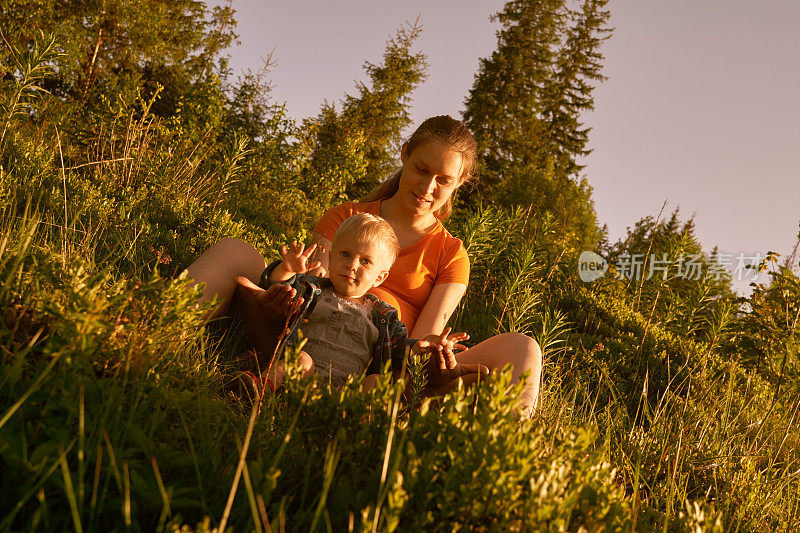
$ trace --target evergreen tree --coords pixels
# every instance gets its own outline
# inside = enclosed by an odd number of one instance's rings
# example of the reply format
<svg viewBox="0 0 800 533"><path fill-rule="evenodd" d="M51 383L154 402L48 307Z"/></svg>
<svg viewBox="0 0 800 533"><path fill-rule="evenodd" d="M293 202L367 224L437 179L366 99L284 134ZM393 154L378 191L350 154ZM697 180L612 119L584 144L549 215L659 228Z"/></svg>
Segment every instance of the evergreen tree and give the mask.
<svg viewBox="0 0 800 533"><path fill-rule="evenodd" d="M157 106L165 116L178 108L182 97L196 91L196 85L205 83L211 78L221 52L235 39L233 11L230 7L209 8L201 0L174 0L167 2L152 0L91 0L83 2L52 2L17 0L4 0L0 5L3 34L21 49L28 49L40 31L54 36L62 54L55 64L55 75L49 80L48 91L66 101L85 103L104 94L111 102L119 96L132 95L142 88L153 92L159 85L163 90Z"/></svg>
<svg viewBox="0 0 800 533"><path fill-rule="evenodd" d="M600 45L610 31L606 26L609 14L605 7L607 0L583 0L578 9L571 9L565 0L511 0L492 18L500 23L497 48L490 58L482 60L472 89L465 102L464 120L476 137L482 157L481 180L470 200L487 199L510 205L533 205L535 209L552 211L562 223L561 231L584 246L594 244L599 237L589 184L578 176L582 168L577 159L587 154L588 130L581 121L581 113L593 109L593 83L602 81Z"/></svg>
<svg viewBox="0 0 800 533"><path fill-rule="evenodd" d="M321 171L332 171L329 159L335 156L335 152L351 152L354 146L361 145L366 164L363 170L354 174L339 176L341 195L354 199L360 198L386 178L394 169L403 129L411 123L409 108L412 91L424 80L427 66L425 54L413 53L411 47L423 30L418 21L413 25L399 30L388 40L381 64L376 65L366 61L364 67L370 83L357 83L357 95L346 95L341 104L341 111L337 111L335 105L326 103L317 118L308 124L314 129L314 149L308 170L311 179Z"/></svg>

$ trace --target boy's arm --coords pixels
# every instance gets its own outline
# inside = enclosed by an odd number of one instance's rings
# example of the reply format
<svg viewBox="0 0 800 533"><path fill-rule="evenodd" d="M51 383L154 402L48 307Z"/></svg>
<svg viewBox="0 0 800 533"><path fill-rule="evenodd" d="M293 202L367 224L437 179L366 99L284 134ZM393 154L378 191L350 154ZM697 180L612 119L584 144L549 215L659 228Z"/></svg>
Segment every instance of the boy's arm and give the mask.
<svg viewBox="0 0 800 533"><path fill-rule="evenodd" d="M372 320L379 330L379 338L373 348L373 356L366 371L367 378L373 375L382 375L387 364L390 364L390 371L396 379L399 375L406 353L406 349L413 345L416 340L408 338L408 332L404 323L400 321L396 310L388 304L379 300L375 299L375 307L373 311Z"/></svg>
<svg viewBox="0 0 800 533"><path fill-rule="evenodd" d="M406 353L406 347L410 347L416 341L407 337L407 331L403 323L397 320L401 327L390 324L388 343L390 355L389 361L390 365L389 370L394 380L399 379L402 367L402 363ZM365 377L361 387L361 392L366 392L374 388L382 375L388 360L381 357L385 352L378 341L373 350L373 356L367 369Z"/></svg>
<svg viewBox="0 0 800 533"><path fill-rule="evenodd" d="M284 282L291 280L295 275L295 273L291 272L286 268L285 264L282 260L271 271L268 276L268 280L270 284Z"/></svg>
<svg viewBox="0 0 800 533"><path fill-rule="evenodd" d="M283 280L273 280L274 277L281 277L279 276L272 276L273 272L279 267L282 262L283 261L277 260L269 264L265 269L262 274L258 285L263 289L267 289L271 286L276 284L293 286L296 279L296 275L293 275L287 279Z"/></svg>

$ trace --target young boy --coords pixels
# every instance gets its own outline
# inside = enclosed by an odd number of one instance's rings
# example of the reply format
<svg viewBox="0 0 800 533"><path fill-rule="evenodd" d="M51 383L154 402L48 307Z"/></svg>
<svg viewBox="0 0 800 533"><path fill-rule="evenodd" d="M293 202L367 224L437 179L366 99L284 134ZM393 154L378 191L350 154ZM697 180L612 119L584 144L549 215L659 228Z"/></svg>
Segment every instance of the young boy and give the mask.
<svg viewBox="0 0 800 533"><path fill-rule="evenodd" d="M423 340L409 339L405 325L400 321L395 308L366 291L384 282L399 251L399 245L392 227L382 218L366 213L359 213L343 221L334 235L330 251L328 279L306 274L320 264L310 259L317 245L306 248L301 244L282 248L282 260L270 264L262 275L261 288L277 283L291 285L304 300L298 310L290 317L286 334L278 348L278 354L286 346L296 346L299 330L307 340L300 357L301 367L307 376L315 373L335 387L341 387L350 375L360 374L366 370L365 388L372 386L388 360L394 375L399 374L408 347L418 354L429 353L438 357L431 369L443 368L443 356L452 357L453 348L466 349L458 343L469 337L463 333L450 333L449 327L441 336L431 336ZM253 399L265 388L275 391L282 386L285 372L281 363L277 360L267 376L265 367L260 376L248 371L238 372L236 377Z"/></svg>

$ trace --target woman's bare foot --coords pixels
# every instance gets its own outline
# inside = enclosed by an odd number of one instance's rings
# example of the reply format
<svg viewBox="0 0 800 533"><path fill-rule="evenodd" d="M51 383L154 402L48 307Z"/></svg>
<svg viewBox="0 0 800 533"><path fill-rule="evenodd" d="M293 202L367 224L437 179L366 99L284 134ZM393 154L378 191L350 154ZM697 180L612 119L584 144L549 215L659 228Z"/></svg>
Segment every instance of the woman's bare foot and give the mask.
<svg viewBox="0 0 800 533"><path fill-rule="evenodd" d="M237 285L231 305L231 312L242 320L249 343L262 353L272 355L275 351L278 342L285 326L287 316L297 296L296 290L286 285L275 284L264 290L244 277L236 277ZM301 297L298 303L302 303Z"/></svg>

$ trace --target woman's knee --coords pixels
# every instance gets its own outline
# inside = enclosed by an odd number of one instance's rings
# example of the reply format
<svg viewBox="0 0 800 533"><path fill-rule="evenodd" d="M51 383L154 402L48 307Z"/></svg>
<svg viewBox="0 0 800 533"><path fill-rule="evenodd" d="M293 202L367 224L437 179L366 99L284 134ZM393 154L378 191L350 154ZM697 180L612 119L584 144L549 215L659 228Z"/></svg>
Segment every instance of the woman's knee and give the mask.
<svg viewBox="0 0 800 533"><path fill-rule="evenodd" d="M262 272L265 267L265 262L262 256L252 245L238 238L226 238L219 241L210 248L209 251L214 250L214 256L228 264L235 270L237 274L243 275L257 283Z"/></svg>
<svg viewBox="0 0 800 533"><path fill-rule="evenodd" d="M542 354L541 349L537 341L529 336L517 333L507 333L505 341L512 348L516 358L517 367L515 372L522 380L522 375L528 373L525 382L525 387L521 395L521 408L520 415L524 418L530 417L538 403L539 389L542 370Z"/></svg>
<svg viewBox="0 0 800 533"><path fill-rule="evenodd" d="M236 276L244 276L257 284L265 267L265 263L259 252L249 244L239 239L228 238L220 241L210 247L188 267L185 273L194 283L203 283L205 286L199 302L204 302L214 297L218 298L220 302L218 308L209 313L209 317L217 317L228 304L233 296L237 286Z"/></svg>
<svg viewBox="0 0 800 533"><path fill-rule="evenodd" d="M507 352L513 359L512 364L517 364L521 365L520 372L529 369L538 372L541 367L541 363L542 355L540 347L536 340L529 336L515 332L509 332L497 336L498 342L502 344Z"/></svg>
<svg viewBox="0 0 800 533"><path fill-rule="evenodd" d="M228 237L230 238L224 238L216 242L211 248L221 248L232 251L239 250L245 251L248 250L255 250L250 244L243 240L238 238Z"/></svg>
<svg viewBox="0 0 800 533"><path fill-rule="evenodd" d="M187 270L190 277L198 281L214 284L229 284L233 287L233 279L237 276L245 276L256 284L265 266L265 262L258 251L252 246L246 242L235 238L227 238L219 241L206 250Z"/></svg>

